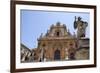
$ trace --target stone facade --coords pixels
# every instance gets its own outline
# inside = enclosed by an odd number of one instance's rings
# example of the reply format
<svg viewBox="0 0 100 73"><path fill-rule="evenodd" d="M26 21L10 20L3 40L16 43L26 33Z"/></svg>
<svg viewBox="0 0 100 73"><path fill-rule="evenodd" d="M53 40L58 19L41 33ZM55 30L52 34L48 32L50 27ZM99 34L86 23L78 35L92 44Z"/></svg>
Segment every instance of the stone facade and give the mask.
<svg viewBox="0 0 100 73"><path fill-rule="evenodd" d="M60 24L62 23L58 22L55 24L51 25L49 30L47 30L46 34L41 34L37 41L38 41L38 45L37 48L32 49L31 52L28 50L24 52L26 53L28 52L27 56L29 57L28 61L32 62L35 61L33 62L49 61L58 61L65 60L63 61L70 60L84 60L89 59L89 38L84 37L80 37L78 38L77 34L73 33L74 34L70 33L70 32L68 28L65 24ZM26 61L24 58L24 60L22 59L23 57L21 57L21 62L22 61ZM26 48L22 46L21 50L25 49ZM23 56L23 54L21 54L22 56ZM22 51L20 52L22 53ZM24 55L25 56L25 53Z"/></svg>
<svg viewBox="0 0 100 73"><path fill-rule="evenodd" d="M38 61L47 61L62 60L66 60L75 59L75 53L77 49L77 42L76 44L77 40L75 34L72 35L69 31L67 27L66 28L65 24L60 24L62 23L58 22L54 25L52 25L45 35L41 35L38 39L38 46L36 50L38 50L34 53L38 54L36 56L38 57Z"/></svg>

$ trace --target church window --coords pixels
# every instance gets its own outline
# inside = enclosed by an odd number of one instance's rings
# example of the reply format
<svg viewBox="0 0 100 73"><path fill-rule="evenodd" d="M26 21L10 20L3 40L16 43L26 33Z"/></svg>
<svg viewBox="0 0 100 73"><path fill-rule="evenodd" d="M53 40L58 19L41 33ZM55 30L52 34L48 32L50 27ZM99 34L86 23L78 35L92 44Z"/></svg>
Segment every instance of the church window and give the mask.
<svg viewBox="0 0 100 73"><path fill-rule="evenodd" d="M70 43L70 47L73 47L73 43Z"/></svg>
<svg viewBox="0 0 100 73"><path fill-rule="evenodd" d="M58 32L56 34L59 38L60 33Z"/></svg>
<svg viewBox="0 0 100 73"><path fill-rule="evenodd" d="M43 44L43 48L44 47L47 45Z"/></svg>
<svg viewBox="0 0 100 73"><path fill-rule="evenodd" d="M72 44L71 42L70 46L74 45Z"/></svg>

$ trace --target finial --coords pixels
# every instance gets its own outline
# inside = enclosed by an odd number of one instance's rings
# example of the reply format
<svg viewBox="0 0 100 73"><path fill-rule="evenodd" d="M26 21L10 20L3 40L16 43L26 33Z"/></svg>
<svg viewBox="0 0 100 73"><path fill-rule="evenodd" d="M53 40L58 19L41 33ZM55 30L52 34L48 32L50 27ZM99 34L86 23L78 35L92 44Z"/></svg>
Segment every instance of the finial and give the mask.
<svg viewBox="0 0 100 73"><path fill-rule="evenodd" d="M43 34L44 33L41 33L40 38L42 38Z"/></svg>
<svg viewBox="0 0 100 73"><path fill-rule="evenodd" d="M51 28L54 27L54 23L53 25L52 23Z"/></svg>
<svg viewBox="0 0 100 73"><path fill-rule="evenodd" d="M60 24L60 22L57 22L56 25L59 26Z"/></svg>

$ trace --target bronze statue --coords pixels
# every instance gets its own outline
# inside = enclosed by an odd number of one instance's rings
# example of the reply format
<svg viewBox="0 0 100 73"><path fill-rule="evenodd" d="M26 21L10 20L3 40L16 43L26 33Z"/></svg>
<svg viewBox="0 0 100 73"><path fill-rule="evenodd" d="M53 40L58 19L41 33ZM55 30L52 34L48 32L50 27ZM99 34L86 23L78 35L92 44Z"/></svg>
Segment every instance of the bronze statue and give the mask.
<svg viewBox="0 0 100 73"><path fill-rule="evenodd" d="M81 17L78 17L78 20L75 15L74 28L75 29L77 29L77 36L78 38L85 37L86 28L88 25L88 23L84 21L81 20ZM77 20L76 21L76 19L77 19Z"/></svg>

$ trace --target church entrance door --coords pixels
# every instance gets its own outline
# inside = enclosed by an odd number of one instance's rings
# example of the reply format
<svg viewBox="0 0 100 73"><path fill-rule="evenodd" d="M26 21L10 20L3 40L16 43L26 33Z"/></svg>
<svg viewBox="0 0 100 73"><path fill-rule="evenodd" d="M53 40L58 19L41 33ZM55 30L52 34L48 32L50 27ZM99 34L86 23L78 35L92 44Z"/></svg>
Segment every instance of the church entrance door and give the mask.
<svg viewBox="0 0 100 73"><path fill-rule="evenodd" d="M60 60L60 51L58 50L57 49L54 53L54 60Z"/></svg>

